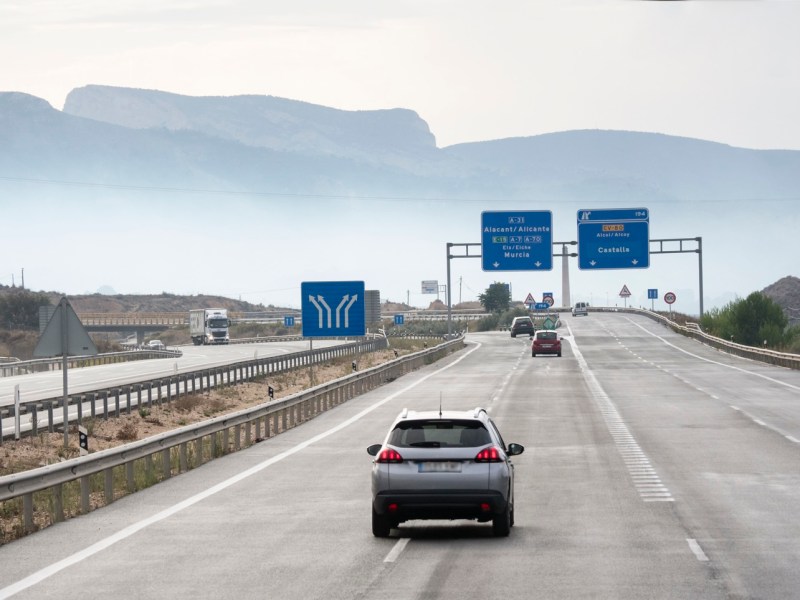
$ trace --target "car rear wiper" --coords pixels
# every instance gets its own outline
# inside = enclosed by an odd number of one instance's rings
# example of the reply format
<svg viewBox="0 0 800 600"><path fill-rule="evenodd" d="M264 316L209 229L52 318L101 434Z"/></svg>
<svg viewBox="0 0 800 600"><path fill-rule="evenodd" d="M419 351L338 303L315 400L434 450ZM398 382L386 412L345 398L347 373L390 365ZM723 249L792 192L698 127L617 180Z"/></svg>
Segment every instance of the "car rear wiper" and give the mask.
<svg viewBox="0 0 800 600"><path fill-rule="evenodd" d="M422 447L437 448L441 447L441 443L437 441L423 441L421 442L415 442L408 445L411 447Z"/></svg>

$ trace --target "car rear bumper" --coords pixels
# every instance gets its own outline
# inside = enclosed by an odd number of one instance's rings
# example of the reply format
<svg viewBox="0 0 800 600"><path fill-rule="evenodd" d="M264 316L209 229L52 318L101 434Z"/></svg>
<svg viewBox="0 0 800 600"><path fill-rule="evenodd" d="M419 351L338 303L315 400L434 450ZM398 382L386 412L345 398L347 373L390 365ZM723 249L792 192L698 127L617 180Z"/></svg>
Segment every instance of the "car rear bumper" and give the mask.
<svg viewBox="0 0 800 600"><path fill-rule="evenodd" d="M376 513L390 516L398 522L413 519L468 519L489 520L496 514L501 514L506 508L507 500L501 492L493 490L410 490L400 491L379 492L373 499L373 506Z"/></svg>

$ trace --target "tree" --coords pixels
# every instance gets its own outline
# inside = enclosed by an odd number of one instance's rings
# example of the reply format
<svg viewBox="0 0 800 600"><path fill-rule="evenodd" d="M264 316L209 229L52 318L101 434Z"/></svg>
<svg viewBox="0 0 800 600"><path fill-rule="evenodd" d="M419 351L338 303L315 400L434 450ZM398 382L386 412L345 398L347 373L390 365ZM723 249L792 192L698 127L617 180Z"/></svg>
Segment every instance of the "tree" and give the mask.
<svg viewBox="0 0 800 600"><path fill-rule="evenodd" d="M495 282L490 285L483 294L479 294L479 301L486 311L494 313L508 310L510 303L510 295L508 285L500 282Z"/></svg>
<svg viewBox="0 0 800 600"><path fill-rule="evenodd" d="M40 293L32 293L24 290L0 294L0 329L14 330L19 329L39 329L39 306L50 306L50 301L46 294Z"/></svg>
<svg viewBox="0 0 800 600"><path fill-rule="evenodd" d="M760 292L754 292L744 299L739 299L730 303L723 308L710 311L701 321L703 328L719 337L752 346L761 346L765 341L769 347L778 347L784 344L790 343L794 333L787 331L788 319L779 305L771 299Z"/></svg>
<svg viewBox="0 0 800 600"><path fill-rule="evenodd" d="M788 323L788 319L781 308L771 299L760 292L753 292L744 300L737 303L732 309L732 322L736 332L736 341L750 346L760 346L766 340L768 346L776 346L783 343L783 335Z"/></svg>

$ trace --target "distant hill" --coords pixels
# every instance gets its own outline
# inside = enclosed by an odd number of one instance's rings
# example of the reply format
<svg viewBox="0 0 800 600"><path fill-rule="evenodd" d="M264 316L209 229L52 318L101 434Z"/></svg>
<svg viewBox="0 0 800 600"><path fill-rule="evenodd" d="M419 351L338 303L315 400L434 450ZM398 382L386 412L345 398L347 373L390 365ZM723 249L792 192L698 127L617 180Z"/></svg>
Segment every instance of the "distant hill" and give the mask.
<svg viewBox="0 0 800 600"><path fill-rule="evenodd" d="M791 325L800 325L800 278L792 276L787 276L772 284L764 289L763 293L770 298L783 309L789 320Z"/></svg>
<svg viewBox="0 0 800 600"><path fill-rule="evenodd" d="M101 294L69 295L68 300L77 313L164 313L185 312L198 308L224 308L236 312L261 312L269 310L287 310L282 308L251 303L220 296L197 294L199 295L185 296L164 293L156 295L105 295ZM56 306L64 294L54 291L38 292L48 296L52 305ZM19 291L20 288L0 285L0 295Z"/></svg>

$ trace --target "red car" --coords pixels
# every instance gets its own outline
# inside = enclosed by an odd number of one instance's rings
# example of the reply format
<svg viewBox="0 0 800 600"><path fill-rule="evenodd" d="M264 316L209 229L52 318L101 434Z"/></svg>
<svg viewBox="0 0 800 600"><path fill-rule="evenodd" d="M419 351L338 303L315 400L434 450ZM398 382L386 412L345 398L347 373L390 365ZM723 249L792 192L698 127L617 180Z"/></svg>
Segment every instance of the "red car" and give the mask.
<svg viewBox="0 0 800 600"><path fill-rule="evenodd" d="M541 330L534 333L531 349L532 353L532 357L534 357L538 354L555 354L559 357L561 357L561 341L555 331L547 330Z"/></svg>

